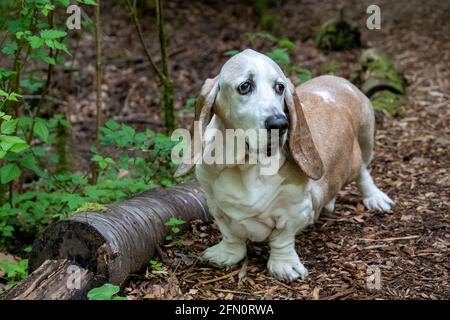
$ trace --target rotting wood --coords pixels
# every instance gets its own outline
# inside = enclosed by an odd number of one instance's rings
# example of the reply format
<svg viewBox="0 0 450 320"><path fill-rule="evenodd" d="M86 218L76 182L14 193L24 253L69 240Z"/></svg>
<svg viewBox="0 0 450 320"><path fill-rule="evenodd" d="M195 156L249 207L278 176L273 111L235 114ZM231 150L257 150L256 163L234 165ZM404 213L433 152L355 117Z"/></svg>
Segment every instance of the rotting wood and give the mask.
<svg viewBox="0 0 450 320"><path fill-rule="evenodd" d="M3 299L8 300L76 300L83 299L88 291L95 283L93 272L74 264L68 260L46 260L44 263L19 285L12 288Z"/></svg>

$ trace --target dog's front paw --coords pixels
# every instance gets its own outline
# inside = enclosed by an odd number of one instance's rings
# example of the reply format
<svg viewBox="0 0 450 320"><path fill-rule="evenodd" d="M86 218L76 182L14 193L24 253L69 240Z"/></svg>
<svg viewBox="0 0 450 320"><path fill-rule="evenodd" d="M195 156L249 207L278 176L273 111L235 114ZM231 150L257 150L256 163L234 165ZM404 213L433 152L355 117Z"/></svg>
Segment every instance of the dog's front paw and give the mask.
<svg viewBox="0 0 450 320"><path fill-rule="evenodd" d="M246 244L237 244L225 242L222 240L220 243L209 248L204 251L202 257L207 260L219 265L224 266L230 267L236 265L240 261L246 256Z"/></svg>
<svg viewBox="0 0 450 320"><path fill-rule="evenodd" d="M281 280L286 280L293 281L299 278L304 279L308 276L308 270L304 266L295 252L290 257L284 258L269 258L267 266L269 274Z"/></svg>
<svg viewBox="0 0 450 320"><path fill-rule="evenodd" d="M380 211L387 212L385 211L390 211L394 206L394 201L389 198L385 193L378 189L373 193L369 196L364 198L363 202L366 208L370 210Z"/></svg>

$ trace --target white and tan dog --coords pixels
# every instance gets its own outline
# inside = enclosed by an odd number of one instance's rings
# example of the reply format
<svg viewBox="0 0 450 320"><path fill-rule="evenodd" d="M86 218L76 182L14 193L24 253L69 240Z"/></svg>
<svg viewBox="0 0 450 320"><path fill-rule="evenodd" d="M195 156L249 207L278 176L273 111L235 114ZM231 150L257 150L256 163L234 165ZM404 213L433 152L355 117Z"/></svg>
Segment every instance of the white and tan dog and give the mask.
<svg viewBox="0 0 450 320"><path fill-rule="evenodd" d="M333 211L337 193L346 185L356 180L363 197L364 205L371 210L389 211L393 206L393 201L375 185L367 169L372 157L374 138L374 113L369 99L353 85L345 79L333 76L320 76L294 88L277 64L265 55L248 49L229 59L224 65L216 78L206 80L199 97L197 118L204 128L214 128L221 132L228 128L279 130L281 137L279 171L272 175L261 175L259 165L209 165L200 163L196 165L196 177L206 192L209 208L223 236L222 241L204 252L204 258L220 265L229 266L235 265L246 256L246 241L268 241L270 246L270 256L267 266L270 274L280 279L293 280L306 277L308 272L299 259L295 247L295 236L307 226L315 221L322 210ZM186 174L195 165L181 165L175 175ZM258 146L248 145L249 149L257 150ZM212 137L205 137L206 145Z"/></svg>

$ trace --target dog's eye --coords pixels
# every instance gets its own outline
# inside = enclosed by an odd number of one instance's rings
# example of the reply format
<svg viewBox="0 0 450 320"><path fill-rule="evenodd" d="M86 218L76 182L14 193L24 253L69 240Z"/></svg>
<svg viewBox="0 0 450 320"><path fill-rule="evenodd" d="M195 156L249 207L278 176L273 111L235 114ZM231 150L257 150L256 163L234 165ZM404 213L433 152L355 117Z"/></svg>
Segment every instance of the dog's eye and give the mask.
<svg viewBox="0 0 450 320"><path fill-rule="evenodd" d="M280 83L276 83L274 87L274 88L276 92L276 93L281 95L284 91L285 87L284 85Z"/></svg>
<svg viewBox="0 0 450 320"><path fill-rule="evenodd" d="M242 83L238 86L238 91L241 95L245 95L251 92L252 88L252 82L250 81L246 81Z"/></svg>

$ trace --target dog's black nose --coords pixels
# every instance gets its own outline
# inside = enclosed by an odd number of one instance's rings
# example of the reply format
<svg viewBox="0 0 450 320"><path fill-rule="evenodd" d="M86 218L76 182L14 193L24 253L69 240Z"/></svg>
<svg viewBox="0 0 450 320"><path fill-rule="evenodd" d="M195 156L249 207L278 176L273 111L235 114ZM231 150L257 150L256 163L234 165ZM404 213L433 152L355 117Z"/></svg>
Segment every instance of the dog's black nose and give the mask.
<svg viewBox="0 0 450 320"><path fill-rule="evenodd" d="M277 114L269 117L265 120L265 126L267 130L269 130L278 129L280 135L284 134L288 128L288 121L285 115L281 114Z"/></svg>

